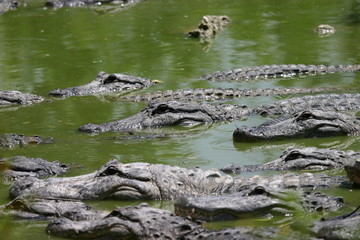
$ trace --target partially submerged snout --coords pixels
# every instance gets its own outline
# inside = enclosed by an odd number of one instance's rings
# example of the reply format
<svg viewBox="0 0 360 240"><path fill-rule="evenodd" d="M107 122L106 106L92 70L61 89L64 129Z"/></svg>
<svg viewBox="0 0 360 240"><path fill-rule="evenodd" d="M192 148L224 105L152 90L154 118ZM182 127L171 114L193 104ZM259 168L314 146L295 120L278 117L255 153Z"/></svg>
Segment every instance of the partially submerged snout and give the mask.
<svg viewBox="0 0 360 240"><path fill-rule="evenodd" d="M316 110L309 111L305 111L291 115L268 121L258 126L252 127L243 126L236 129L233 134L233 139L236 141L241 142L285 139L298 137L299 138L324 137L347 135L356 135L360 133L360 119L356 117L332 111L328 112Z"/></svg>

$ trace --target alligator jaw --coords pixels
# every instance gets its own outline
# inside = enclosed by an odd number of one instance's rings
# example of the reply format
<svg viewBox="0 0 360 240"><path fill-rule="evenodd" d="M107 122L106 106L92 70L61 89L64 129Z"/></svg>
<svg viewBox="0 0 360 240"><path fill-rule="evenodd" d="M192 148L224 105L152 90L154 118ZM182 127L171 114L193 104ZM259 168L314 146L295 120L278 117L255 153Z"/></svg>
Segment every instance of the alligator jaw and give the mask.
<svg viewBox="0 0 360 240"><path fill-rule="evenodd" d="M168 101L170 102L157 103L151 102L145 109L138 113L127 118L111 122L99 124L87 124L79 128L80 131L91 133L115 132L119 132L144 129L151 128L155 128L167 126L181 126L192 127L201 124L209 124L222 121L232 121L236 119L241 119L247 117L250 113L249 109L245 106L220 104L219 105L201 104L193 102L186 102Z"/></svg>

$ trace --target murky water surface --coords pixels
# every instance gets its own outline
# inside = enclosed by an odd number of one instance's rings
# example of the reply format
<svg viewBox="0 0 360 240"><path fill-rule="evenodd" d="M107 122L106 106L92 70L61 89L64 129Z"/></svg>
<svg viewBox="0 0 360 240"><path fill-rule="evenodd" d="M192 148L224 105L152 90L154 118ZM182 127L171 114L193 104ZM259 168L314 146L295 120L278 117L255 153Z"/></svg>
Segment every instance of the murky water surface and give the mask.
<svg viewBox="0 0 360 240"><path fill-rule="evenodd" d="M159 80L162 84L142 92L170 89L206 87L261 88L286 87L325 87L353 88L358 86L360 77L359 73L349 73L277 80L272 79L244 82L212 82L198 79L201 75L220 70L244 66L297 63L310 64L360 64L360 11L352 8L353 1L327 0L303 1L260 0L254 1L211 0L148 0L126 9L117 9L107 12L86 8L63 9L55 10L43 8L43 1L29 1L27 6L0 16L0 90L17 90L44 96L53 89L81 85L93 80L99 71L124 73ZM244 164L262 163L275 159L287 146L302 147L308 146L331 147L360 151L360 145L357 139L344 137L338 138L287 141L261 144L237 144L232 142L232 133L237 126L244 125L253 126L267 120L256 116L243 121L192 129L185 136L150 139L121 139L125 134L108 133L92 136L77 131L77 128L87 123L100 123L124 118L140 111L146 104L108 101L104 96L84 96L52 101L25 107L4 108L0 110L0 132L54 137L56 143L0 151L0 157L21 155L59 161L73 166L66 176L73 176L94 171L111 159L116 157L125 163L138 161L167 164L190 168L198 166L204 169L224 167L227 163L236 162ZM6 239L56 239L43 232L47 222L17 221L9 219L0 219L0 235ZM215 40L206 45L185 36L185 32L195 28L203 15L228 15L232 20L231 25L219 34ZM340 211L326 216L331 216L348 211L359 204L360 191L344 189L333 189L326 192L344 197L348 206ZM252 106L277 101L281 97L261 97L228 101ZM312 31L318 24L330 24L336 28L336 33L328 37L320 37ZM140 203L134 202L99 201L90 203L101 209L111 209L115 207ZM208 224L214 228L264 223L255 219L252 221L233 221ZM0 204L8 202L8 184L0 183ZM298 222L310 218L314 221L322 216L298 214L289 223ZM150 202L153 206L172 209L172 202ZM265 221L267 225L277 224L279 219ZM284 229L289 231L286 223Z"/></svg>

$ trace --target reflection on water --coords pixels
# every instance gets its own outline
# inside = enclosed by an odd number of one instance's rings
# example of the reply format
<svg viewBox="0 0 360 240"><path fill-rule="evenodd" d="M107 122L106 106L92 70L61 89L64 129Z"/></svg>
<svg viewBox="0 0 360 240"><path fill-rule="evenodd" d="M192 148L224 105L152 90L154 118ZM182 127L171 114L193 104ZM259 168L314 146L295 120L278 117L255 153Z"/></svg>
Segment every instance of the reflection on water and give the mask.
<svg viewBox="0 0 360 240"><path fill-rule="evenodd" d="M329 74L299 78L256 80L244 82L215 82L199 80L199 76L221 70L247 66L278 64L360 64L358 21L359 17L359 1L322 0L308 1L270 1L195 0L190 2L154 0L141 2L128 8L95 9L83 8L43 9L44 0L34 0L14 11L10 11L0 16L0 89L27 92L47 97L51 101L24 107L12 107L0 109L0 132L54 137L55 142L51 144L18 148L0 151L0 157L9 157L17 155L42 158L51 161L57 160L74 167L64 176L72 176L93 172L114 157L125 163L136 161L167 164L190 168L198 166L204 169L220 168L231 162L247 164L268 162L277 158L286 147L328 147L358 151L360 147L358 139L353 137L290 140L275 142L238 144L233 142L232 134L237 125L255 126L267 120L255 115L246 120L223 124L197 127L192 129L166 128L153 131L128 133L109 133L90 135L76 130L85 123L100 123L122 119L137 113L145 107L145 103L113 101L106 96L90 96L54 99L46 95L52 89L76 86L88 83L101 71L127 74L160 80L158 85L142 91L147 92L161 90L187 88L231 87L236 88L323 87L357 88L360 80L360 73ZM205 51L199 41L186 38L186 32L195 27L203 15L228 15L232 20L231 24L207 44ZM0 219L0 233L8 239L44 239L49 237L44 233L45 222L17 222ZM272 96L216 101L253 106L276 101L290 96ZM208 224L212 228L249 225L273 225L282 218L262 222L257 219ZM334 189L327 192L343 196L350 208L355 205L360 193L357 189ZM320 24L328 24L335 27L337 33L325 38L319 38L312 30ZM302 212L295 217L291 217L290 224L279 225L285 234L294 228L289 226L305 218L310 222L321 217L315 214L308 218ZM138 202L95 201L90 204L105 210ZM0 203L8 202L8 185L0 182ZM172 202L149 202L155 206L172 210ZM146 137L153 134L158 137Z"/></svg>

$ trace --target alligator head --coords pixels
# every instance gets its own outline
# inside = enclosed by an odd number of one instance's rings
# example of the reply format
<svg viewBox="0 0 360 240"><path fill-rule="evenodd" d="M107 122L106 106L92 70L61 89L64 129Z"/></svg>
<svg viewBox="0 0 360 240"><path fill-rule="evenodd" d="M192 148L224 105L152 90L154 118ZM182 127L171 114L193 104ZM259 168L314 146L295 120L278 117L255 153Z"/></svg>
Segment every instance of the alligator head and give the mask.
<svg viewBox="0 0 360 240"><path fill-rule="evenodd" d="M141 204L141 205L133 207L116 208L109 214L105 217L91 221L72 221L64 218L55 220L50 223L46 230L49 234L56 236L69 238L114 239L178 239L194 232L204 231L201 225L185 218L179 217L168 211L149 207L145 204Z"/></svg>
<svg viewBox="0 0 360 240"><path fill-rule="evenodd" d="M118 208L114 209L108 216L90 221L73 221L63 218L57 219L50 222L46 229L49 234L60 237L83 239L122 239L126 240L137 239L141 240L154 239L220 239L224 240L239 239L251 239L255 240L266 239L277 239L274 231L269 229L246 227L230 228L219 230L207 230L202 226L200 222L177 216L168 211L149 207L145 204L138 205L140 206Z"/></svg>
<svg viewBox="0 0 360 240"><path fill-rule="evenodd" d="M245 191L242 191L230 194L226 194L218 196L210 195L208 196L194 197L183 196L174 202L175 210L175 214L186 217L187 216L197 220L211 221L226 220L237 218L247 218L256 216L267 217L277 214L283 215L294 212L294 210L304 209L309 212L318 211L334 211L344 206L344 200L340 197L332 197L319 192L301 191L297 191L259 186L261 185L253 185ZM297 201L291 201L297 194Z"/></svg>
<svg viewBox="0 0 360 240"><path fill-rule="evenodd" d="M17 91L0 91L0 106L14 105L15 104L26 105L35 103L39 103L45 100L44 99L43 97L28 93L24 93Z"/></svg>
<svg viewBox="0 0 360 240"><path fill-rule="evenodd" d="M348 151L343 151L332 149L324 148L326 149L319 149L314 147L302 148L300 149L291 147L286 149L278 159L263 164L245 165L241 165L236 163L232 163L227 165L221 169L223 172L230 173L236 173L258 171L266 171L293 170L297 170L301 169L312 170L321 170L333 168L342 168L348 164L352 163L359 156L360 152Z"/></svg>
<svg viewBox="0 0 360 240"><path fill-rule="evenodd" d="M13 216L18 218L37 219L44 219L64 217L74 220L88 220L103 217L108 214L106 212L91 210L91 207L80 201L67 199L47 198L40 198L33 196L21 196L16 198L7 204L0 206L0 215L4 215Z"/></svg>
<svg viewBox="0 0 360 240"><path fill-rule="evenodd" d="M281 117L277 119L268 121L261 125L250 128L243 126L236 129L233 134L234 141L255 141L279 139L302 137L306 138L313 137L323 137L343 135L354 135L359 133L360 119L354 116L347 115L337 112L327 112L316 110L306 111L294 114L288 117Z"/></svg>
<svg viewBox="0 0 360 240"><path fill-rule="evenodd" d="M360 234L360 212L359 207L352 212L332 218L328 219L323 219L315 223L311 230L317 238L324 239L335 240L341 240L358 239Z"/></svg>
<svg viewBox="0 0 360 240"><path fill-rule="evenodd" d="M203 195L213 193L221 193L227 191L229 187L233 185L233 178L227 175L222 175L219 171L213 170L203 171L200 169L189 170L182 168L158 164L151 164L138 162L134 163L122 164L115 160L111 160L97 171L89 174L74 177L41 179L30 177L16 181L10 188L10 196L14 198L20 195L35 195L41 197L47 197L73 199L117 199L121 200L130 199L173 199L185 194Z"/></svg>
<svg viewBox="0 0 360 240"><path fill-rule="evenodd" d="M0 149L3 148L12 148L18 146L18 145L22 146L30 144L42 144L53 143L53 138L49 137L50 138L43 138L39 136L30 136L28 137L21 134L19 135L12 133L8 134L0 134Z"/></svg>
<svg viewBox="0 0 360 240"><path fill-rule="evenodd" d="M79 128L80 131L92 133L113 132L118 132L132 130L138 130L148 128L154 128L166 126L195 126L201 124L211 123L225 121L232 121L238 119L246 118L249 114L248 108L244 106L220 104L218 105L212 105L203 103L170 101L169 102L159 103L152 102L143 110L139 113L124 119L107 123L99 124L87 124Z"/></svg>
<svg viewBox="0 0 360 240"><path fill-rule="evenodd" d="M14 156L16 157L6 158L0 159L0 170L4 169L5 171L4 175L8 179L12 180L21 177L28 176L41 177L60 174L64 173L68 170L68 166L64 164L61 164L57 162L49 162L43 159L37 158L29 158L22 156Z"/></svg>
<svg viewBox="0 0 360 240"><path fill-rule="evenodd" d="M272 211L275 212L281 212L285 213L294 208L293 207L274 194L269 192L263 186L255 186L249 193L241 192L216 196L212 195L208 196L194 197L190 197L184 196L176 200L174 204L175 208L175 214L186 217L187 215L193 219L208 221L212 221L227 220L237 218L246 218L258 215L264 216L268 214Z"/></svg>
<svg viewBox="0 0 360 240"><path fill-rule="evenodd" d="M103 72L99 72L95 79L89 83L84 85L62 89L57 89L50 92L49 95L57 97L63 97L78 96L99 94L115 92L119 92L124 93L142 88L151 86L156 84L156 81L151 81L153 80L116 73L110 74Z"/></svg>

